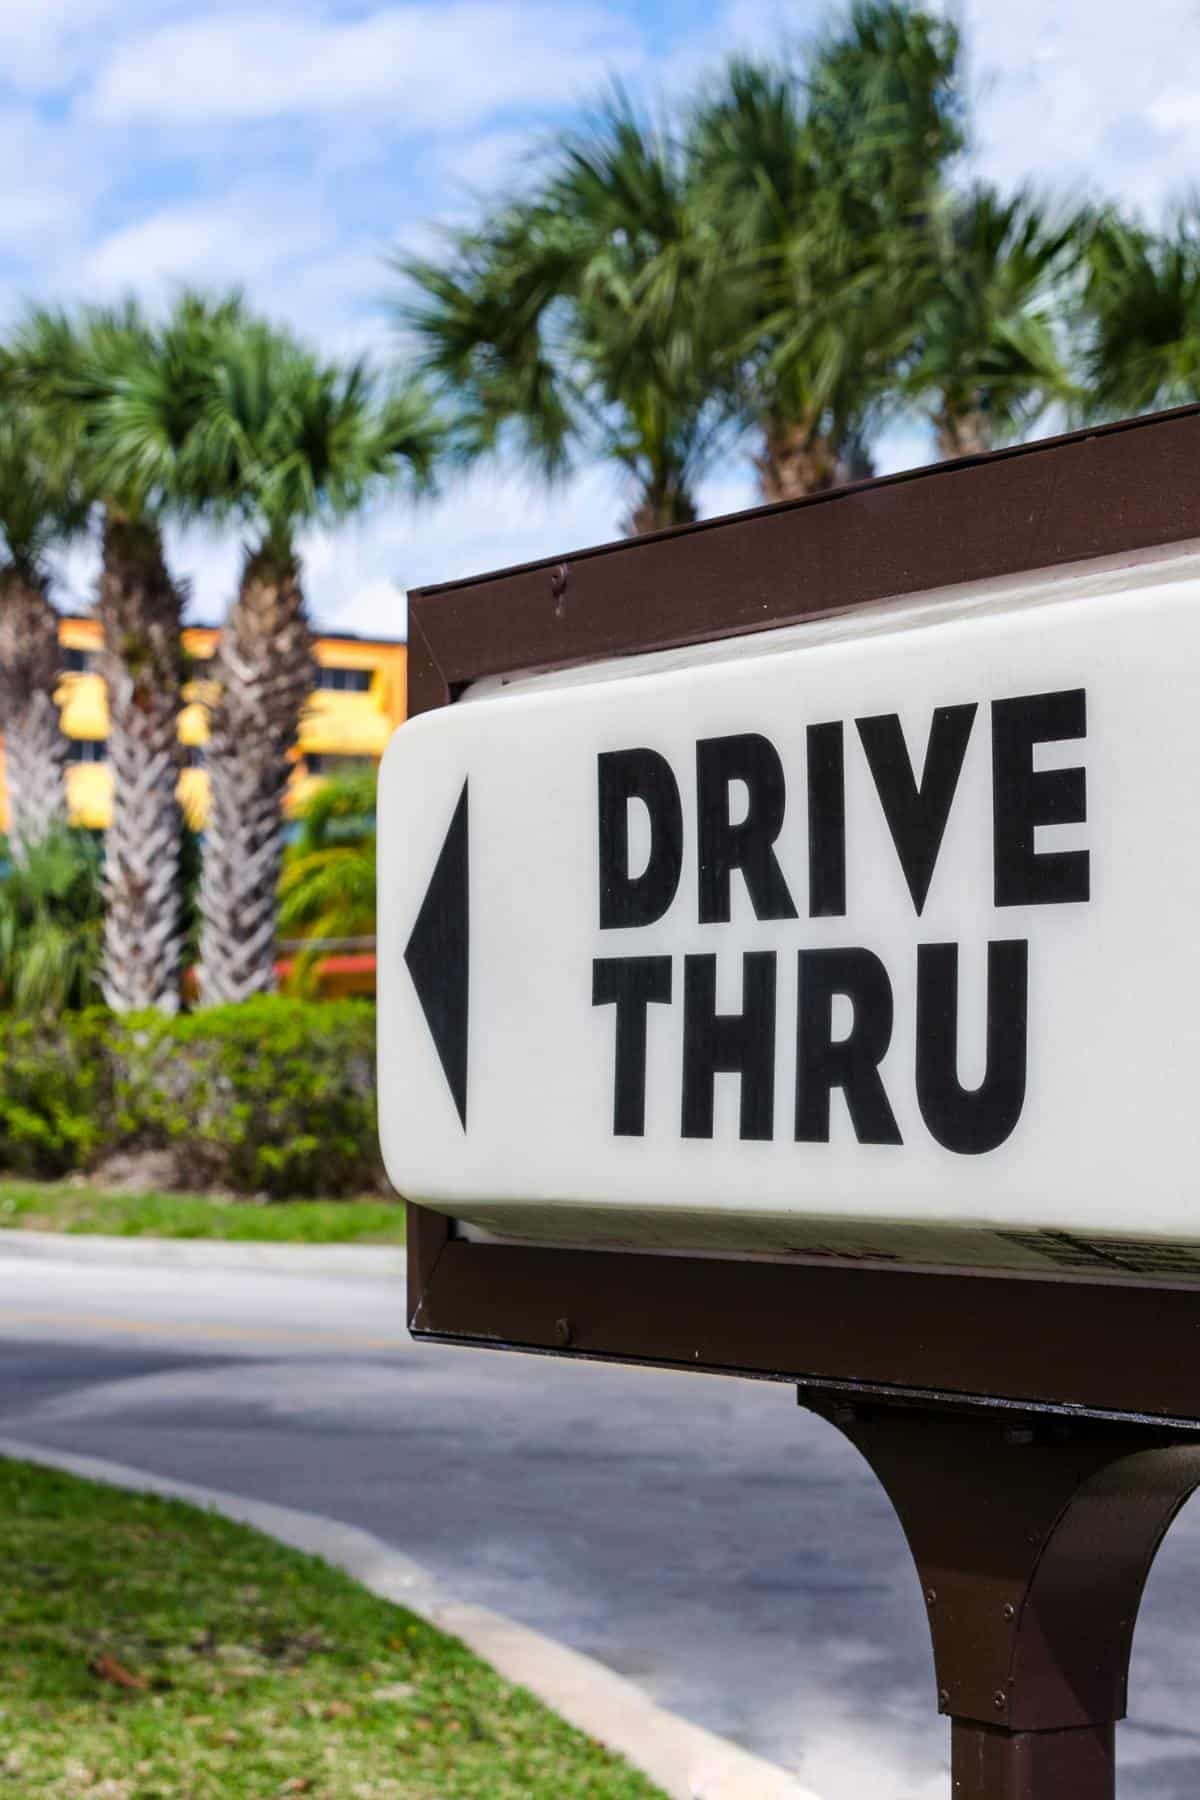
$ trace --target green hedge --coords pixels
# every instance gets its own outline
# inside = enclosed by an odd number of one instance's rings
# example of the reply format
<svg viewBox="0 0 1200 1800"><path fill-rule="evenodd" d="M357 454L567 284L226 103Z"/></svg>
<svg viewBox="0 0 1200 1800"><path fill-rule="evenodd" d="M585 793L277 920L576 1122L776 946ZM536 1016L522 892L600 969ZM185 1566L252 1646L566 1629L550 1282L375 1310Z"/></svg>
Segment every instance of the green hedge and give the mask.
<svg viewBox="0 0 1200 1800"><path fill-rule="evenodd" d="M168 1020L157 1014L118 1017L96 1010L41 1021L0 1014L0 1170L48 1179L95 1169L117 1152L168 1152L178 1187L214 1187L275 1197L361 1192L385 1186L377 1150L374 1062L374 1007L360 1001L316 1002L274 998Z"/></svg>

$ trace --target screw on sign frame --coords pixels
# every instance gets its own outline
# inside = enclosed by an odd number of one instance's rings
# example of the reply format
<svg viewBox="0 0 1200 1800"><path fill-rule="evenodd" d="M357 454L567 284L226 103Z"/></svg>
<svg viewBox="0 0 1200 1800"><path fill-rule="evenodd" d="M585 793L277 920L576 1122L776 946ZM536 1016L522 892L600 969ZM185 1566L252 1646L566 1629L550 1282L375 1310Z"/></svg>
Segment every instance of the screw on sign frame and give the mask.
<svg viewBox="0 0 1200 1800"><path fill-rule="evenodd" d="M1176 1512L1200 1482L1200 1389L1194 1347L1200 1323L1200 1276L1183 1264L1150 1281L1134 1261L1097 1257L1092 1272L1063 1274L863 1265L811 1257L688 1256L483 1241L463 1235L449 1216L413 1205L409 1230L409 1327L418 1338L727 1373L796 1383L801 1401L831 1421L864 1455L895 1504L920 1574L933 1642L938 1710L951 1717L954 1800L1110 1800L1115 1791L1114 1724L1123 1716L1133 1624L1151 1561ZM938 467L415 594L410 599L410 712L448 707L475 681L717 641L967 583L1128 557L1200 540L1200 406ZM410 939L409 966L461 1115L466 1104L464 1052L455 1016L428 970L445 945L445 907Z"/></svg>

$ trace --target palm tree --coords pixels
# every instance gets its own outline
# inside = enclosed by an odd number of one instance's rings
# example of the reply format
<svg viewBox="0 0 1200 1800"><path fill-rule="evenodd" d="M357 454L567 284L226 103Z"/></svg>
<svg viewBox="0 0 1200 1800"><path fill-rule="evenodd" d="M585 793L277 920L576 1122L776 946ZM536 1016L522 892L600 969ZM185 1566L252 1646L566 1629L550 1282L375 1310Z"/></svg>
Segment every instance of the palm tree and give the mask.
<svg viewBox="0 0 1200 1800"><path fill-rule="evenodd" d="M37 410L15 401L0 410L0 640L0 724L3 728L10 815L10 849L15 862L26 863L36 845L66 824L65 774L67 751L56 700L62 667L57 613L50 599L45 554L82 531L88 518L87 497L77 476Z"/></svg>
<svg viewBox="0 0 1200 1800"><path fill-rule="evenodd" d="M950 24L891 0L855 5L844 28L816 48L805 69L736 59L694 110L688 135L695 177L724 270L723 287L736 330L742 415L760 443L756 458L763 498L770 501L803 496L870 472L866 443L895 393L897 375L916 333L913 276L927 219L937 203L943 171L962 143L957 34Z"/></svg>
<svg viewBox="0 0 1200 1800"><path fill-rule="evenodd" d="M184 592L169 574L163 551L162 524L196 508L196 426L206 413L216 340L242 315L237 297L213 304L196 295L183 295L164 324L150 323L132 301L115 310L92 309L77 316L40 310L27 317L13 345L10 384L35 397L62 438L75 447L102 508L102 563L95 607L105 634L100 666L107 685L110 722L109 753L114 785L112 820L106 835L103 987L107 1003L120 1013L150 1007L172 1013L179 1007L181 924L178 718L182 687L181 623Z"/></svg>
<svg viewBox="0 0 1200 1800"><path fill-rule="evenodd" d="M1058 331L1067 288L1077 272L1084 250L1084 219L1054 214L1027 190L1006 199L980 185L968 193L952 197L932 222L918 350L909 375L909 387L926 405L944 458L982 453L1029 430L1050 403L1069 400L1074 392Z"/></svg>
<svg viewBox="0 0 1200 1800"><path fill-rule="evenodd" d="M482 227L450 233L447 258L401 260L411 291L400 318L416 338L423 370L455 397L461 445L472 456L510 439L541 474L555 478L584 458L613 462L626 476L632 502L623 529L634 534L694 520L697 486L728 435L731 411L725 374L728 358L715 260L704 252L705 225L695 206L686 159L667 129L641 116L620 92L582 130L561 140L534 193L511 203Z"/></svg>
<svg viewBox="0 0 1200 1800"><path fill-rule="evenodd" d="M336 777L324 783L308 800L300 815L299 835L287 851L279 890L281 930L319 940L351 939L374 936L376 928L376 781L374 775Z"/></svg>
<svg viewBox="0 0 1200 1800"><path fill-rule="evenodd" d="M206 1004L237 1001L274 988L277 893L285 839L283 806L301 714L315 677L297 537L304 527L344 517L362 507L374 491L405 474L418 486L428 480L439 444L438 427L423 395L414 388L380 393L362 363L343 369L321 362L286 334L252 322L229 334L217 362L218 391L203 434L202 479L250 528L240 584L209 673L209 804L200 892L200 990Z"/></svg>
<svg viewBox="0 0 1200 1800"><path fill-rule="evenodd" d="M1088 251L1087 280L1083 300L1085 343L1082 378L1091 417L1120 417L1200 399L1200 201L1178 208L1161 236L1110 213L1098 220Z"/></svg>

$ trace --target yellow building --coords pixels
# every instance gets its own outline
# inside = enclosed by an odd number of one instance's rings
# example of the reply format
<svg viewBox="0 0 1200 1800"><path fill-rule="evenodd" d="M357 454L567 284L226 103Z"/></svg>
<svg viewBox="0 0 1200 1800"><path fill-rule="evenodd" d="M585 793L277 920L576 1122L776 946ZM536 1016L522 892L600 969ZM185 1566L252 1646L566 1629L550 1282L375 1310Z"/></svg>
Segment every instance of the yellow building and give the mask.
<svg viewBox="0 0 1200 1800"><path fill-rule="evenodd" d="M288 805L295 807L329 773L376 767L393 729L406 717L407 689L406 645L399 641L330 634L316 639L317 683L304 716L294 757ZM106 755L108 719L105 685L92 666L102 638L95 619L65 616L60 627L64 670L61 694L63 728L71 743L67 793L73 822L101 830L110 820L113 787ZM195 626L183 630L184 647L195 666L195 677L187 692L179 731L189 761L180 778L180 797L190 823L203 827L208 797L208 776L202 764L208 724L197 694L202 690L204 662L212 657L219 633L211 627ZM0 830L6 829L8 816L2 742L0 738Z"/></svg>

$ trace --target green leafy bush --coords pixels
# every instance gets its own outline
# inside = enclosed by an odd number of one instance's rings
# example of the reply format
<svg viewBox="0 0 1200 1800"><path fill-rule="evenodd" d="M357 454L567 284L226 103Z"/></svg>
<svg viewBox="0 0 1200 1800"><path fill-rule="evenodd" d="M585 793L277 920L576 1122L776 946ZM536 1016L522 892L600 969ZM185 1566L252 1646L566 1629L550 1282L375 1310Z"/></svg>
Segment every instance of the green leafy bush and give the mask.
<svg viewBox="0 0 1200 1800"><path fill-rule="evenodd" d="M0 1012L0 1168L23 1175L54 1178L88 1166L105 1151L111 1137L112 1083L105 1047L109 1023L106 1013L91 1011L29 1017Z"/></svg>
<svg viewBox="0 0 1200 1800"><path fill-rule="evenodd" d="M207 1186L276 1197L357 1193L384 1186L377 1146L374 1065L374 1008L358 1001L312 1003L276 998L170 1019L156 1013L119 1018L97 1011L35 1021L0 1014L0 1168L21 1174L52 1177L95 1169L116 1153L168 1152L182 1187Z"/></svg>

